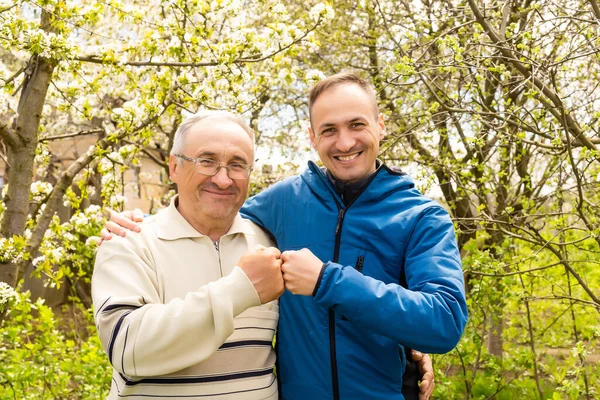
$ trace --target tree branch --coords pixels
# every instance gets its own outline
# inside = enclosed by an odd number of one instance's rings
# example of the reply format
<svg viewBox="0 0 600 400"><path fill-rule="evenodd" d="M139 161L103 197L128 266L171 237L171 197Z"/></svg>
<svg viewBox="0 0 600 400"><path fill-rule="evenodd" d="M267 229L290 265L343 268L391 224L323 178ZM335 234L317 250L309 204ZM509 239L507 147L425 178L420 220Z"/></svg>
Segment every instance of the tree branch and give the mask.
<svg viewBox="0 0 600 400"><path fill-rule="evenodd" d="M4 86L6 86L11 83L26 70L26 66L22 67L15 73L10 77L8 79L4 79L0 78L0 80L3 80L4 82Z"/></svg>
<svg viewBox="0 0 600 400"><path fill-rule="evenodd" d="M527 79L531 81L531 85L544 95L555 106L552 107L539 96L536 96L557 119L564 128L566 132L572 135L575 140L579 140L586 147L591 150L597 150L596 146L583 134L579 125L570 114L565 111L565 107L557 93L533 74L528 67L524 64L516 57L511 49L501 46L500 50L510 63ZM483 27L487 34L494 44L498 45L504 42L492 26L488 22L483 15L476 4L475 0L468 0L469 5L475 16L478 23ZM595 158L600 161L600 155L596 155Z"/></svg>
<svg viewBox="0 0 600 400"><path fill-rule="evenodd" d="M50 136L44 137L39 139L39 142L51 141L56 140L75 137L87 135L91 135L95 134L104 133L105 131L104 129L98 128L96 129L86 130L71 134L60 135L54 136Z"/></svg>
<svg viewBox="0 0 600 400"><path fill-rule="evenodd" d="M519 275L533 272L548 269L562 264L561 262L557 262L552 264L540 267L533 268L525 270L513 271L513 272L493 274L489 273L484 273L473 270L466 270L464 271L474 275L481 276L497 278L502 278L510 276Z"/></svg>
<svg viewBox="0 0 600 400"><path fill-rule="evenodd" d="M591 5L596 19L600 20L600 8L596 0L590 0Z"/></svg>
<svg viewBox="0 0 600 400"><path fill-rule="evenodd" d="M553 253L557 257L559 261L565 268L577 281L582 288L599 309L600 311L600 300L587 284L587 283L577 272L573 267L570 262L563 257L560 252L556 249L555 244L549 243L552 241L546 241L540 233L536 229L532 229L527 232L533 237L534 236L538 238L540 241L545 242L545 247Z"/></svg>
<svg viewBox="0 0 600 400"><path fill-rule="evenodd" d="M155 163L161 167L161 168L169 170L168 169L168 163L167 163L163 160L162 160L153 154L148 150L146 148L142 148L141 151ZM139 144L129 140L124 140L125 143L131 144L136 146L140 145Z"/></svg>
<svg viewBox="0 0 600 400"><path fill-rule="evenodd" d="M143 61L129 61L121 63L117 61L110 61L102 59L92 55L77 57L72 58L72 60L100 64L107 64L140 67L146 66L157 67L203 67L220 65L225 63L216 61L198 62L165 62ZM317 28L321 21L320 17L315 25L305 32L302 36L283 47L281 47L269 54L265 55L258 55L247 57L241 57L231 62L233 64L257 63L273 57L278 54L290 48L303 40L313 31Z"/></svg>
<svg viewBox="0 0 600 400"><path fill-rule="evenodd" d="M27 248L34 259L36 255L41 244L45 233L55 212L63 198L64 194L76 175L92 161L97 157L93 151L88 151L76 161L67 168L61 175L51 194L44 210L40 217L28 243ZM127 131L121 131L116 137L105 138L101 140L96 144L96 148L103 150L108 148L131 132ZM159 118L170 106L171 100L165 102L163 112L145 120L134 130L134 132L144 129Z"/></svg>
<svg viewBox="0 0 600 400"><path fill-rule="evenodd" d="M19 142L20 142L19 138L16 134L5 125L1 125L0 128L0 138L5 142L7 146L13 149L17 148L19 146Z"/></svg>

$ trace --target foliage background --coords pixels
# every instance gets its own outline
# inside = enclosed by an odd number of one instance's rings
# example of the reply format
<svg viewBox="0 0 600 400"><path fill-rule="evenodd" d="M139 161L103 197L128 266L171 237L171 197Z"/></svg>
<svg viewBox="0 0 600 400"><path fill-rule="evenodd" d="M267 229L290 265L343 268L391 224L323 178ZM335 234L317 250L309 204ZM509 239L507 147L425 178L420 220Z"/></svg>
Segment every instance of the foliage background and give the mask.
<svg viewBox="0 0 600 400"><path fill-rule="evenodd" d="M257 145L264 162L251 183L253 193L298 170L309 152L305 135L307 88L324 76L344 70L357 70L374 82L388 127L380 158L411 172L423 192L446 205L454 218L468 286L470 321L461 343L451 354L435 356L436 398L463 399L592 399L600 396L600 322L600 210L599 56L600 9L596 1L486 0L309 1L235 0L103 1L24 0L0 2L0 166L4 184L0 210L0 336L0 398L103 398L110 384L110 368L95 335L88 288L95 250L93 238L103 223L102 207L123 208L135 197L147 197L149 208L160 208L173 194L166 163L176 126L183 116L200 108L233 109L245 115L258 130ZM144 176L149 163L160 175ZM140 190L151 183L155 191Z"/></svg>

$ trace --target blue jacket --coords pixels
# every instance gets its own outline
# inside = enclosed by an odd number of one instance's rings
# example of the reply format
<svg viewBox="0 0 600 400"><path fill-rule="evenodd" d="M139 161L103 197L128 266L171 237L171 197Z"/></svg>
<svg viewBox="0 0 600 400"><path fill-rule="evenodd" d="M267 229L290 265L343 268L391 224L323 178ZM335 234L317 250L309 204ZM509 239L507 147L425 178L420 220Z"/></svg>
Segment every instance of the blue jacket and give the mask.
<svg viewBox="0 0 600 400"><path fill-rule="evenodd" d="M421 195L410 178L383 165L379 167L372 180L354 202L345 207L326 175L312 162L302 175L289 178L250 198L241 210L244 215L272 233L282 251L308 248L326 264L313 296L296 296L286 291L280 299L280 321L277 334L278 372L283 398L293 400L350 399L403 399L401 392L405 362L403 345L428 353L444 353L454 348L461 336L467 320L467 311L461 262L452 222L447 212L439 205ZM398 284L404 278L408 290Z"/></svg>

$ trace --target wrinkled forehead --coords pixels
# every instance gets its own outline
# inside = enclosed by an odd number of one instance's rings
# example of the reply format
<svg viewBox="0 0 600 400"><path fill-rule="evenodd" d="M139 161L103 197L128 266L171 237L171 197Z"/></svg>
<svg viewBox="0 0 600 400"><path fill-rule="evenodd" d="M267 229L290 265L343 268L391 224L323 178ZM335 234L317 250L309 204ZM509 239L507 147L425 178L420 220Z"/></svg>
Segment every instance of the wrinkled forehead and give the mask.
<svg viewBox="0 0 600 400"><path fill-rule="evenodd" d="M233 160L242 161L245 163L252 163L254 151L254 142L246 131L234 121L216 117L204 119L193 125L190 129L185 145L186 151L195 157L201 157L212 158L222 161L229 161Z"/></svg>

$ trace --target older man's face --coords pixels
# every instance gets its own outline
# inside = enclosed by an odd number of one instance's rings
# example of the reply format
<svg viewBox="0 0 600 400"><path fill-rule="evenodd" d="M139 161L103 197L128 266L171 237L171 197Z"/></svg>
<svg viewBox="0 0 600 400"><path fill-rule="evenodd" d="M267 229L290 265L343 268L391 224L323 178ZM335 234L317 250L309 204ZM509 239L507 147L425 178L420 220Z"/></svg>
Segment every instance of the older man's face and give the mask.
<svg viewBox="0 0 600 400"><path fill-rule="evenodd" d="M188 209L192 208L196 219L207 221L218 219L233 219L245 200L248 192L249 179L232 179L228 176L226 168L222 168L212 177L196 173L194 162L184 161L180 166L171 161L171 179L178 185L179 205ZM253 144L248 134L237 123L224 119L214 118L203 120L191 127L185 139L184 155L191 158L201 158L214 160L221 165L228 165L234 163L251 165L253 161Z"/></svg>

